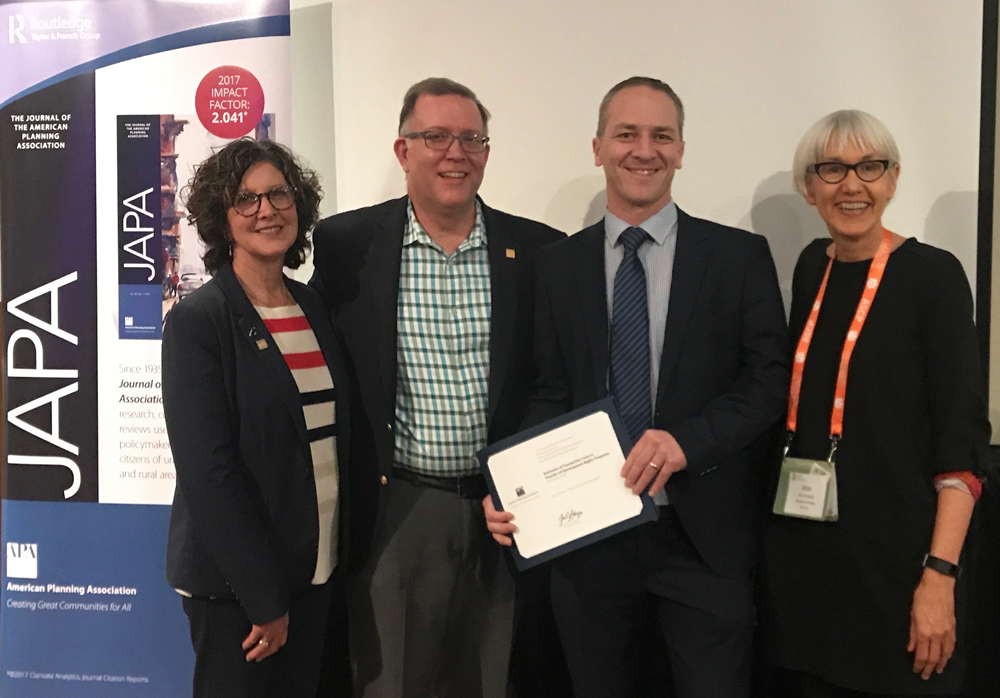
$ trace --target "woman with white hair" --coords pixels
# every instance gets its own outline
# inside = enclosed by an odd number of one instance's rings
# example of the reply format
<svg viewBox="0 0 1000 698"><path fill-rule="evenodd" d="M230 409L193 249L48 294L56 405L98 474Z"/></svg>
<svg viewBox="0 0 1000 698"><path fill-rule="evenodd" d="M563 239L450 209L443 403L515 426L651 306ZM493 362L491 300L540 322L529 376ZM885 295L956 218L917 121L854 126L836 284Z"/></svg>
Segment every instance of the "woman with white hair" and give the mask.
<svg viewBox="0 0 1000 698"><path fill-rule="evenodd" d="M814 241L802 252L794 273L790 328L796 343L788 418L788 438L764 535L759 597L760 635L765 663L778 669L779 695L813 698L873 696L950 695L961 691L965 649L967 580L961 574L963 545L986 466L989 427L970 288L959 261L949 253L884 229L881 219L900 177L900 156L893 137L879 120L861 111L837 111L821 119L803 136L794 158L795 186L826 222L831 238Z"/></svg>

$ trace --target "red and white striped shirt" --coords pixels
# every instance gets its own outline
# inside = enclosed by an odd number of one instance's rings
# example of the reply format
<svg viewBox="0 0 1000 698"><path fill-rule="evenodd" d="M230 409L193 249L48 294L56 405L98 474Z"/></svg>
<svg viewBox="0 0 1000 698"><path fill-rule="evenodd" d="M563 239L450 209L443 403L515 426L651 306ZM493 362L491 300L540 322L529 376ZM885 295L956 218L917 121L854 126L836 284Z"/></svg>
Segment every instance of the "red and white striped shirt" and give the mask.
<svg viewBox="0 0 1000 698"><path fill-rule="evenodd" d="M282 354L299 389L310 446L316 484L319 515L319 541L316 567L312 584L322 584L328 580L337 563L338 519L338 467L336 449L336 406L333 380L312 328L298 304L291 306L271 308L254 306Z"/></svg>

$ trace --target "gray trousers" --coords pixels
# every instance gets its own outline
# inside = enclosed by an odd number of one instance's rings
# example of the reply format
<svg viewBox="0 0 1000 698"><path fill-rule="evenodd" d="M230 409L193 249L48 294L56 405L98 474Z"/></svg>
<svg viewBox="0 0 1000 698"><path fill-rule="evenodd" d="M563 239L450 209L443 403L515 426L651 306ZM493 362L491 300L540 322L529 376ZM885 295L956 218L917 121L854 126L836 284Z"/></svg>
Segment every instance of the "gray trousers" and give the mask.
<svg viewBox="0 0 1000 698"><path fill-rule="evenodd" d="M506 694L514 610L514 584L500 547L487 532L480 500L396 479L390 485L386 515L376 536L372 557L351 585L348 608L351 655L358 698L503 698Z"/></svg>

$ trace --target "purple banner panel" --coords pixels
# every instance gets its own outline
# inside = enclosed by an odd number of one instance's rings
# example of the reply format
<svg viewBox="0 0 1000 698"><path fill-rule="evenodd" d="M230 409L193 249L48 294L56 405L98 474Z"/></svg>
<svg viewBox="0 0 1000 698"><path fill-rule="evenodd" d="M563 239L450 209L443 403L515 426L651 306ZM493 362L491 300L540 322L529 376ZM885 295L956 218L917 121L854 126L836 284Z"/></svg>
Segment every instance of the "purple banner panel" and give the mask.
<svg viewBox="0 0 1000 698"><path fill-rule="evenodd" d="M0 48L0 105L39 84L71 69L133 46L189 30L257 18L289 15L289 0L214 0L210 2L193 2L181 0L79 0L48 2L0 2L0 19L3 23Z"/></svg>
<svg viewBox="0 0 1000 698"><path fill-rule="evenodd" d="M95 206L94 77L87 74L44 89L0 110L0 212L2 284L0 295L4 299L3 338L7 358L3 384L7 423L4 434L5 470L4 497L11 499L94 501L98 499L97 440L96 235Z"/></svg>
<svg viewBox="0 0 1000 698"><path fill-rule="evenodd" d="M161 139L161 120L159 115L131 116L119 115L117 127L119 257L119 336L123 339L158 339L162 337L164 249L162 244L160 143ZM166 213L172 214L174 201L172 196L168 202Z"/></svg>

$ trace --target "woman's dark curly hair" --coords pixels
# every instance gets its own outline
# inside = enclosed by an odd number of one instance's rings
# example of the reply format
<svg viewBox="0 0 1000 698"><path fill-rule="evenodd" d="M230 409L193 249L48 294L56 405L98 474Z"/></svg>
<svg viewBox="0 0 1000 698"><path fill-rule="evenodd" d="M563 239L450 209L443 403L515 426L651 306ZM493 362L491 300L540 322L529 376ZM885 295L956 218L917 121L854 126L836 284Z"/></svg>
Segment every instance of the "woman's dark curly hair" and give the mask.
<svg viewBox="0 0 1000 698"><path fill-rule="evenodd" d="M295 269L303 263L311 247L308 235L319 219L319 203L322 197L322 191L316 172L301 166L293 153L286 147L271 141L257 141L247 136L227 144L196 167L194 175L185 188L184 197L189 214L186 219L194 226L207 248L203 258L206 270L212 273L232 261L231 240L227 213L247 171L258 162L269 162L280 172L294 192L298 221L298 233L295 241L287 251L284 260L285 266Z"/></svg>

